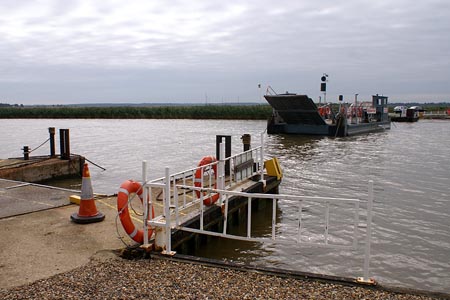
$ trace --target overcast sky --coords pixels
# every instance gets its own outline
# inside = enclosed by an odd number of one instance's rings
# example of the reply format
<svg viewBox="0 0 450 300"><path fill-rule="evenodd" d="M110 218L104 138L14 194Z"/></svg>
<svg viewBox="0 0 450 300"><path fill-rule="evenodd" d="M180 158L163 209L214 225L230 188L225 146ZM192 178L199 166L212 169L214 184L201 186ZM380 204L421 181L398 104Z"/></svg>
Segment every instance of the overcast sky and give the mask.
<svg viewBox="0 0 450 300"><path fill-rule="evenodd" d="M261 97L269 84L278 93L287 91L305 94L316 100L320 95L320 78L324 72L329 75L327 100L335 100L340 93L351 101L358 92L360 100L376 93L387 95L391 102L412 101L427 102L450 101L450 0L326 0L318 1L292 0L228 1L205 0L173 1L55 0L0 0L0 102L23 104L55 104L115 102L206 102L210 103L254 101L262 103Z"/></svg>

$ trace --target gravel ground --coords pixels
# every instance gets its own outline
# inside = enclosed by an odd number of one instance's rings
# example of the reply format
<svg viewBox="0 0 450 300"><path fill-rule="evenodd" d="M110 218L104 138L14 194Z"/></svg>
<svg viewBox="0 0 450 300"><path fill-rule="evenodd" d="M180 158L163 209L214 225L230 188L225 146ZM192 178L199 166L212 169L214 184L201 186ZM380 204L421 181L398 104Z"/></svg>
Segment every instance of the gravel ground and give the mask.
<svg viewBox="0 0 450 300"><path fill-rule="evenodd" d="M86 266L23 286L5 290L0 290L0 299L150 299L372 299L422 299L437 299L418 295L402 294L357 287L280 277L251 272L232 270L174 261L155 259L128 260L109 255L100 257L96 254Z"/></svg>

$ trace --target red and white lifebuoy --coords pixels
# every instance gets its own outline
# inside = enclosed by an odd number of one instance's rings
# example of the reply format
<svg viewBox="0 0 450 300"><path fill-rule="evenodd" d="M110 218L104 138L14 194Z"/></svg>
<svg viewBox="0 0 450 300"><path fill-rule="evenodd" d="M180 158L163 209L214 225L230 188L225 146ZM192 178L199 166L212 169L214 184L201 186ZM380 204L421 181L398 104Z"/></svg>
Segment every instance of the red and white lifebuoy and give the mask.
<svg viewBox="0 0 450 300"><path fill-rule="evenodd" d="M210 156L204 156L198 164L198 168L195 173L194 178L194 183L195 187L199 187L203 188L203 174L206 168L202 168L203 166L211 164L217 161L216 157ZM200 198L203 194L204 200L203 198L203 203L208 206L214 204L218 200L220 196L218 193L214 193L207 197L206 196L210 193L205 192L195 191L198 198ZM214 164L209 167L209 170L213 170L214 174L214 181L215 179L214 188L218 187L217 186L217 164Z"/></svg>
<svg viewBox="0 0 450 300"><path fill-rule="evenodd" d="M362 117L363 115L363 109L364 108L360 107L358 109L357 115L358 117Z"/></svg>
<svg viewBox="0 0 450 300"><path fill-rule="evenodd" d="M123 227L128 235L136 242L142 244L144 240L144 232L142 229L138 230L132 221L128 208L129 196L134 193L139 196L141 203L143 200L143 190L141 184L132 180L127 180L121 184L118 194L117 199L117 208L119 213L119 217ZM148 230L148 235L149 239L151 238L153 231L150 227ZM152 217L154 217L154 209L152 206Z"/></svg>

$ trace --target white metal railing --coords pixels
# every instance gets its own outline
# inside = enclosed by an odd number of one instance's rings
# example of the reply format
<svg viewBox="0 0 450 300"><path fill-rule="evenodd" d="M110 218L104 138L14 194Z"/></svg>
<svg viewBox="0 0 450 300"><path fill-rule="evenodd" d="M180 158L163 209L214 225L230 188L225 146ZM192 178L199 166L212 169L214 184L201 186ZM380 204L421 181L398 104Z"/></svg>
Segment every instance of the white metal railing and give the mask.
<svg viewBox="0 0 450 300"><path fill-rule="evenodd" d="M427 115L448 115L448 110L439 110L435 111L426 111L422 114Z"/></svg>
<svg viewBox="0 0 450 300"><path fill-rule="evenodd" d="M261 181L263 181L263 146L223 159L224 145L221 143L219 161L210 164L180 172L171 175L168 167L165 171L165 177L147 182L147 162L143 163L144 198L149 200L144 202L144 244L148 244L148 226L156 227L155 243L164 249L163 253L170 254L174 253L171 248L171 230L176 229L201 234L237 240L266 243L277 243L295 245L307 245L355 250L358 245L358 231L361 199L298 196L278 194L249 193L237 191L233 191L233 187L240 181L247 179L257 174L261 174ZM330 204L337 205L348 205L353 206L352 228L353 234L351 242L344 244L337 244L330 241ZM304 217L304 208L307 203L321 203L324 207L322 240L317 242L308 242L302 241L302 237L305 232L304 227L307 222ZM272 201L272 209L271 232L269 236L257 236L252 233L252 203L256 199L267 199ZM296 231L287 237L277 233L277 205L279 201L289 202L298 207ZM247 230L245 235L228 234L228 226L229 202L234 201L247 201ZM220 195L216 204L223 208L223 232L216 232L205 229L204 216L207 209L203 202L214 194ZM373 191L373 182L369 180L367 208L367 222L364 253L363 276L357 279L363 282L373 282L369 277L370 250L372 223ZM199 206L197 214L200 220L199 228L191 228L182 225L183 221L180 216L183 211L191 208L195 205ZM153 205L152 188L162 189L164 210L162 215L152 218L150 213ZM199 168L201 172L201 182L206 184L195 186L194 177ZM230 174L226 181L225 170L225 164L228 160L230 164ZM205 170L210 170L216 168L218 174L207 173L207 178L203 178ZM242 169L236 168L244 163L248 163Z"/></svg>
<svg viewBox="0 0 450 300"><path fill-rule="evenodd" d="M200 195L206 193L209 198L212 193L217 193L213 190L231 190L244 181L256 175L260 175L260 179L265 185L264 176L264 153L262 145L241 153L225 158L225 145L221 142L219 160L202 166L193 168L179 172L163 177L148 182L146 173L147 167L146 162L143 163L143 182L146 183L143 188L148 190L150 188L161 188L166 182L170 182L169 192L171 189L173 195L170 199L170 205L177 208L176 212L181 209L187 208L199 202L201 198L196 195L195 191L200 191ZM202 182L201 188L196 188L195 183L195 173L200 170L201 177L199 182ZM228 162L230 166L230 175L225 175L225 166ZM182 202L178 201L180 196L182 197ZM263 145L263 137L261 134L261 140ZM181 190L180 186L187 186ZM193 197L187 195L192 193ZM212 173L211 170L217 170Z"/></svg>

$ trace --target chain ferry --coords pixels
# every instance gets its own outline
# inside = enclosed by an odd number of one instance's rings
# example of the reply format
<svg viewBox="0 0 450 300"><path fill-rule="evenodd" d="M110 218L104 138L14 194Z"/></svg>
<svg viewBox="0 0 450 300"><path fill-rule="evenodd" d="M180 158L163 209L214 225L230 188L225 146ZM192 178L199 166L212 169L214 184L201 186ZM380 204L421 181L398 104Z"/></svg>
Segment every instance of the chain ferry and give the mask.
<svg viewBox="0 0 450 300"><path fill-rule="evenodd" d="M272 115L268 121L267 130L268 134L284 134L317 135L342 137L390 129L390 125L391 121L389 117L387 103L389 97L377 95L372 95L372 102L357 102L356 97L353 104L343 103L343 97L339 95L339 109L334 108L329 104L322 105L318 107L308 95L303 95L288 93L283 94L267 94L264 96L267 102L272 106L273 110Z"/></svg>

